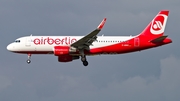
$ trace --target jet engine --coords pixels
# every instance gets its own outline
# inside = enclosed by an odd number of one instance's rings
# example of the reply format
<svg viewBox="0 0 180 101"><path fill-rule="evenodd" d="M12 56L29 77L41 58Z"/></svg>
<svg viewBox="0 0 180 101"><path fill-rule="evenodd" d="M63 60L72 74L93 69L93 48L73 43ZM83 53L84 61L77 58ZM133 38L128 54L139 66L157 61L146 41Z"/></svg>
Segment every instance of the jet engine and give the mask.
<svg viewBox="0 0 180 101"><path fill-rule="evenodd" d="M65 55L63 56L58 56L58 61L61 62L69 62L74 60L79 59L79 56L75 56Z"/></svg>

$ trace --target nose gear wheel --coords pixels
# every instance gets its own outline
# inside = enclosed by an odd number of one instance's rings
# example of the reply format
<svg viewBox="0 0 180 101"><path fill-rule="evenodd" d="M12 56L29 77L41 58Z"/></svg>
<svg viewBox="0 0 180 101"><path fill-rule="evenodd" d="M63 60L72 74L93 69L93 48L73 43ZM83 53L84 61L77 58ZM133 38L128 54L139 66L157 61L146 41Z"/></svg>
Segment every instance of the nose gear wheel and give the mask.
<svg viewBox="0 0 180 101"><path fill-rule="evenodd" d="M29 64L31 63L31 59L30 61L31 57L31 55L32 54L28 53L28 58L26 62Z"/></svg>

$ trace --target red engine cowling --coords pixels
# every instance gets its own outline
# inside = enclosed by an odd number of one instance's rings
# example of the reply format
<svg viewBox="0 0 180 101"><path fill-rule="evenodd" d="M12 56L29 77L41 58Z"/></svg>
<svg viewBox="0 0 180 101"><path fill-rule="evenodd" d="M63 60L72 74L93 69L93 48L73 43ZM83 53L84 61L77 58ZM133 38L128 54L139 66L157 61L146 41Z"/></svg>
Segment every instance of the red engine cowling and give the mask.
<svg viewBox="0 0 180 101"><path fill-rule="evenodd" d="M70 50L70 47L68 46L55 46L54 49L54 55L57 56L64 55L68 55Z"/></svg>

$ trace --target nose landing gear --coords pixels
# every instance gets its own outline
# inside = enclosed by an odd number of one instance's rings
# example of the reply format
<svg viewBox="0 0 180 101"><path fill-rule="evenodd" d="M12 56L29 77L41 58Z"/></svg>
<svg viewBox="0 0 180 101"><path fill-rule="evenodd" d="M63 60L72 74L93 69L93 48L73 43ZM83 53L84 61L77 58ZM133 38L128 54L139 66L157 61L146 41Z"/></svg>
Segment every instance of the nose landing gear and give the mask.
<svg viewBox="0 0 180 101"><path fill-rule="evenodd" d="M26 62L29 64L31 63L31 60L28 59Z"/></svg>
<svg viewBox="0 0 180 101"><path fill-rule="evenodd" d="M29 64L31 63L30 57L31 59L31 55L32 54L28 53L28 58L26 62Z"/></svg>

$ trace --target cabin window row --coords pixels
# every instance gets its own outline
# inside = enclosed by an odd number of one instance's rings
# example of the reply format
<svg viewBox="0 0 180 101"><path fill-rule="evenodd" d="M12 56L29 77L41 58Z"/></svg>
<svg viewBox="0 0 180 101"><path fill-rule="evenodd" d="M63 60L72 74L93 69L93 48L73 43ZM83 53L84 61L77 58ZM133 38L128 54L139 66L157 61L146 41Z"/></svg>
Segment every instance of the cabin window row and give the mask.
<svg viewBox="0 0 180 101"><path fill-rule="evenodd" d="M103 40L99 41L95 41L98 42L113 42L111 43L116 42L126 42L124 41L106 41L108 40L104 41L106 40Z"/></svg>

